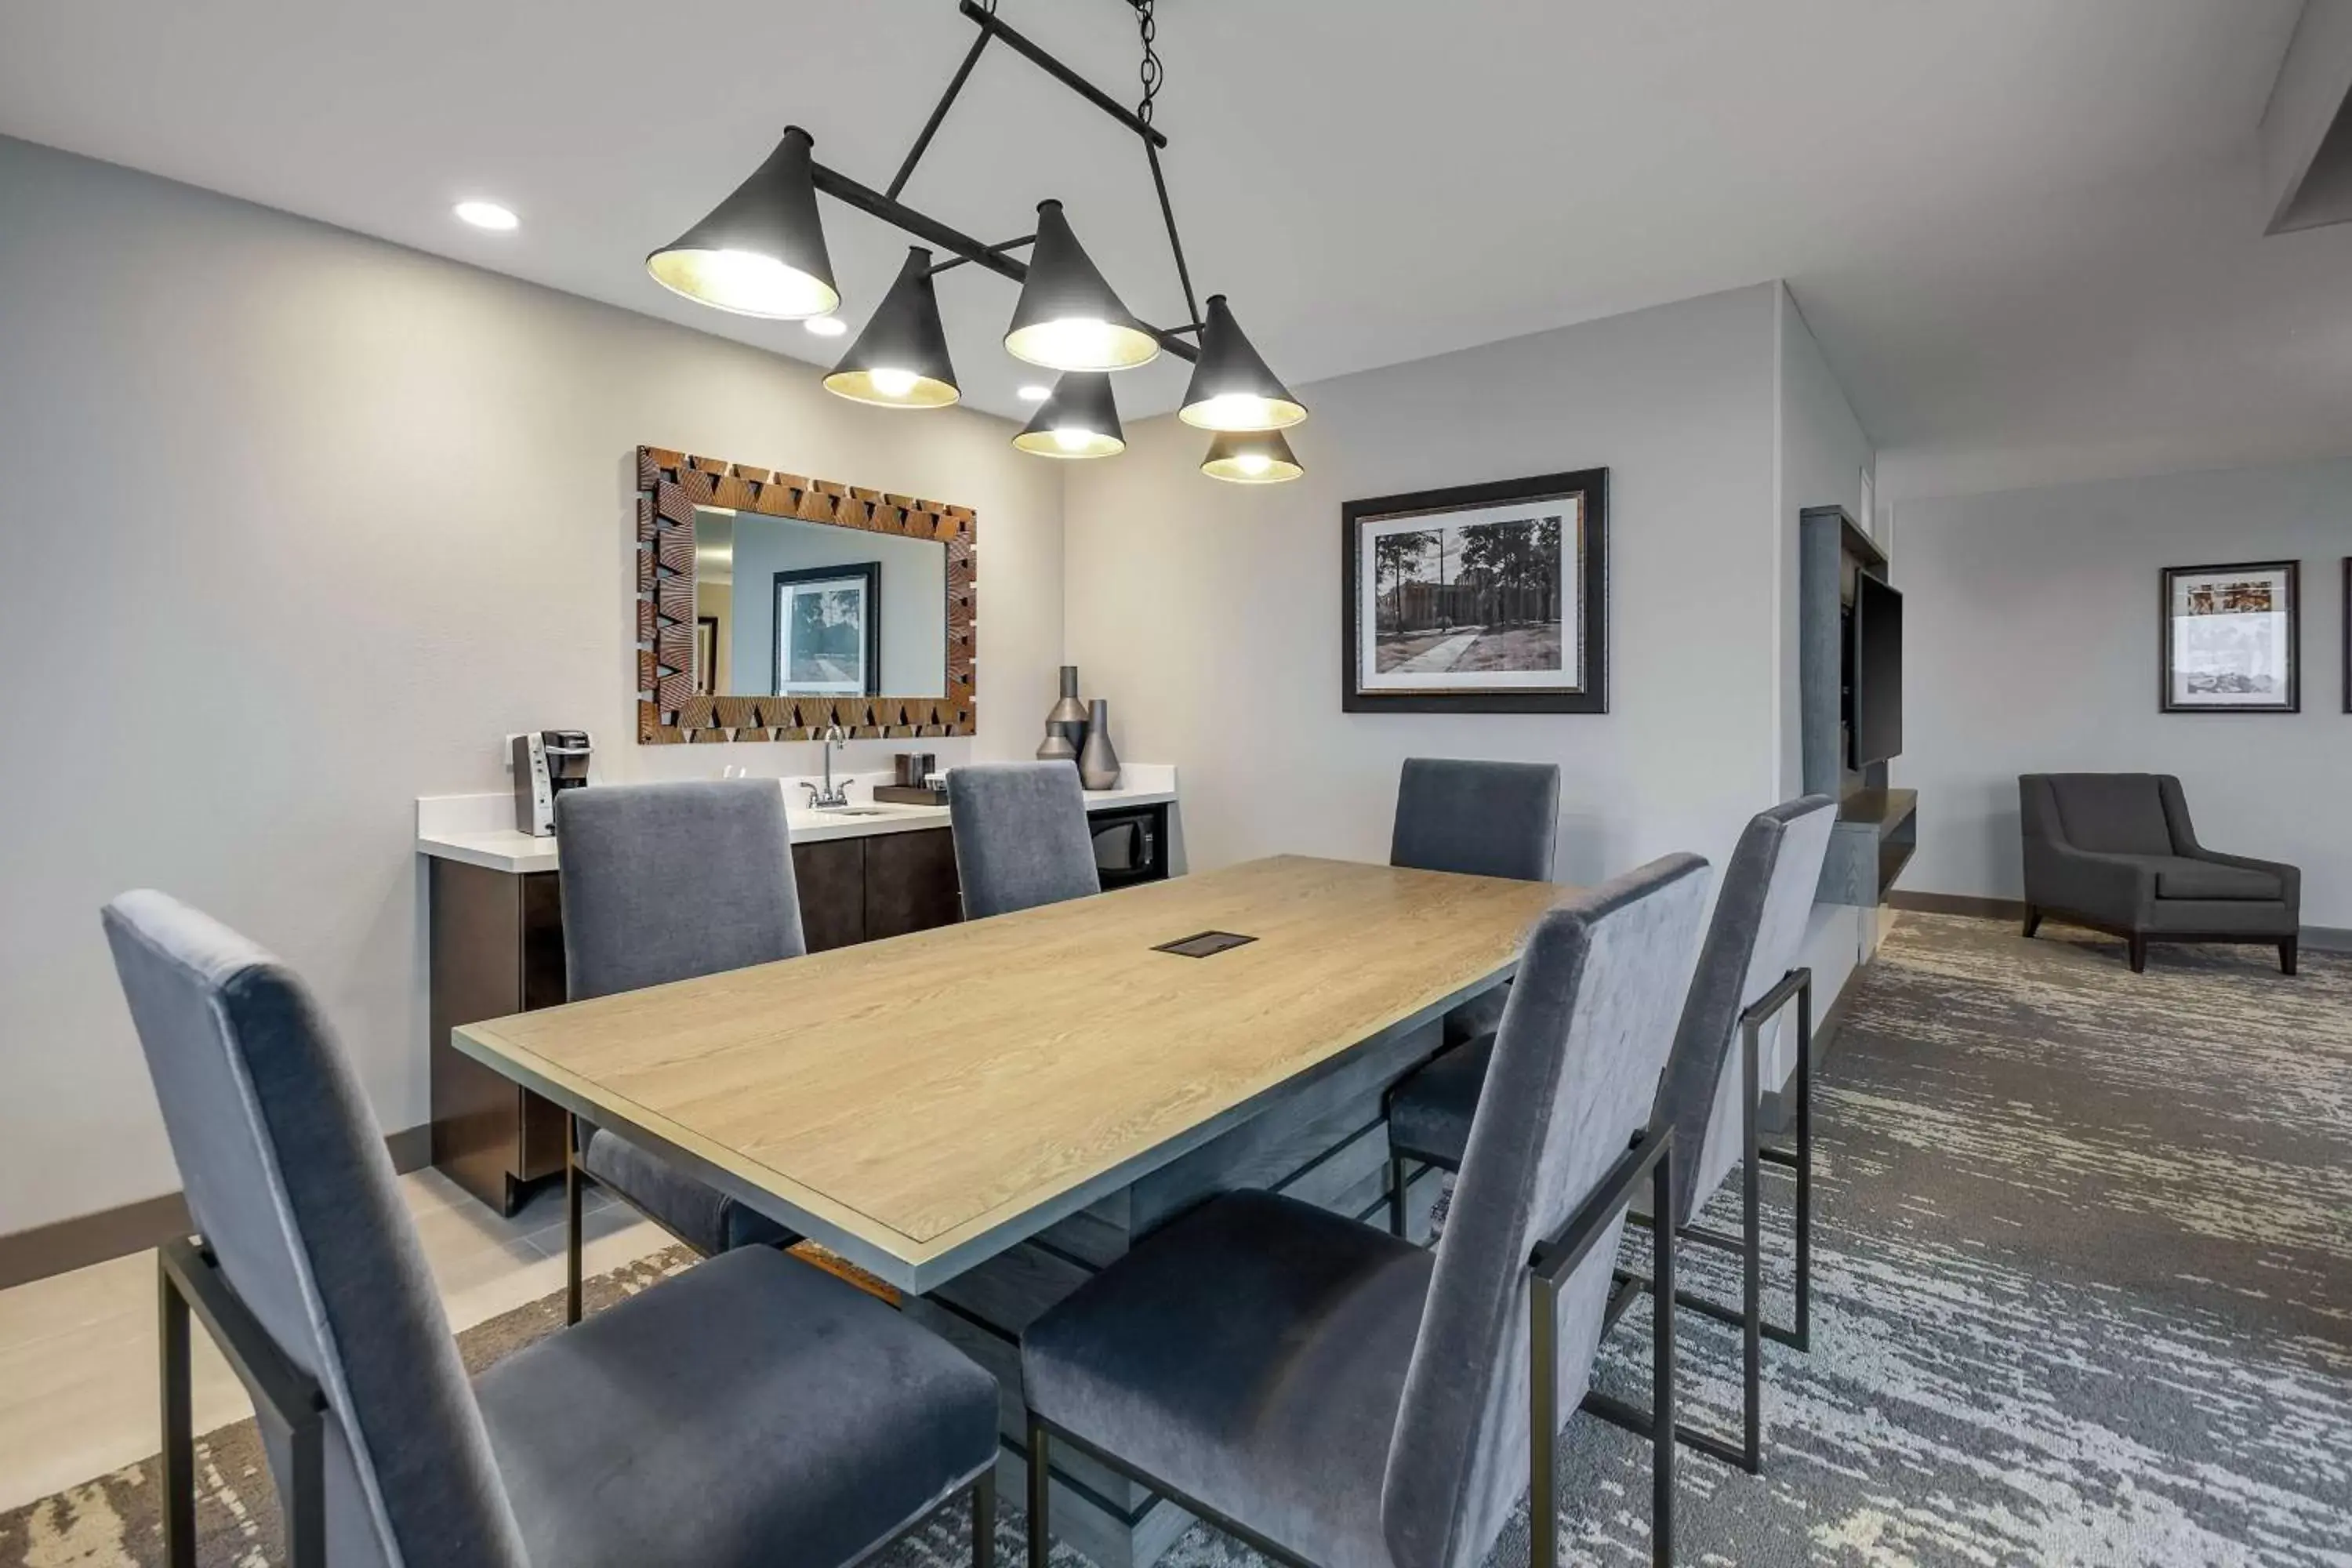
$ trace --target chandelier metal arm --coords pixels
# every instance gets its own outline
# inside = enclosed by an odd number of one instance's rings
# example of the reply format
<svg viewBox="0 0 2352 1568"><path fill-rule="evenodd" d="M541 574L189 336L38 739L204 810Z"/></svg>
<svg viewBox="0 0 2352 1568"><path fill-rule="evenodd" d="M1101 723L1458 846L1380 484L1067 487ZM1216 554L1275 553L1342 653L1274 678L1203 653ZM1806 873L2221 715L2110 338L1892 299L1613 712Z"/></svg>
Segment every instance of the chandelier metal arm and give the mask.
<svg viewBox="0 0 2352 1568"><path fill-rule="evenodd" d="M1018 283L1026 282L1028 267L1007 253L1034 242L1034 234L988 245L898 199L990 42L999 39L1120 123L1143 142L1188 312L1187 324L1171 329L1139 322L1169 353L1187 361L1198 361L1200 348L1184 339L1200 333L1202 319L1192 282L1159 154L1169 143L1167 136L995 15L993 9L974 0L960 0L959 9L980 31L886 190L878 191L827 165L811 161L811 177L814 189L895 226L950 256L930 269L933 275L969 262ZM1146 9L1136 0L1127 0L1140 14Z"/></svg>
<svg viewBox="0 0 2352 1568"><path fill-rule="evenodd" d="M992 33L984 26L979 33L885 193L890 198L896 199L904 188L942 122L947 112L967 81L992 37Z"/></svg>
<svg viewBox="0 0 2352 1568"><path fill-rule="evenodd" d="M1165 149L1169 140L1136 114L974 0L960 0L960 12L982 29L983 37L1000 37L1009 46L1156 148Z"/></svg>
<svg viewBox="0 0 2352 1568"><path fill-rule="evenodd" d="M1186 306L1190 326L1180 331L1197 331L1202 320L1194 292L1157 148L1147 141L1146 149L1151 172ZM1167 346L1165 334L1161 335L1163 347Z"/></svg>

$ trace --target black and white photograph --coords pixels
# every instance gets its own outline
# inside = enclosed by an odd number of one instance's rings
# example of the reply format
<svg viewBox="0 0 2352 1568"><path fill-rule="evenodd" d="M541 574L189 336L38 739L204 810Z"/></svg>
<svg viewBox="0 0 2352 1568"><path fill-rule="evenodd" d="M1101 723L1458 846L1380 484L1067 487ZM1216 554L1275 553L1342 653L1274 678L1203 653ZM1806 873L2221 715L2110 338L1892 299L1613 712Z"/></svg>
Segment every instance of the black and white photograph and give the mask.
<svg viewBox="0 0 2352 1568"><path fill-rule="evenodd" d="M774 575L776 643L773 689L776 695L872 695L879 692L879 562L778 572Z"/></svg>
<svg viewBox="0 0 2352 1568"><path fill-rule="evenodd" d="M1606 472L1598 471L1354 503L1345 509L1348 557L1348 704L1352 711L1389 706L1423 710L1576 710L1605 700L1599 596Z"/></svg>
<svg viewBox="0 0 2352 1568"><path fill-rule="evenodd" d="M2162 648L2163 710L2172 712L2294 712L2299 710L2299 565L2293 561L2165 569Z"/></svg>

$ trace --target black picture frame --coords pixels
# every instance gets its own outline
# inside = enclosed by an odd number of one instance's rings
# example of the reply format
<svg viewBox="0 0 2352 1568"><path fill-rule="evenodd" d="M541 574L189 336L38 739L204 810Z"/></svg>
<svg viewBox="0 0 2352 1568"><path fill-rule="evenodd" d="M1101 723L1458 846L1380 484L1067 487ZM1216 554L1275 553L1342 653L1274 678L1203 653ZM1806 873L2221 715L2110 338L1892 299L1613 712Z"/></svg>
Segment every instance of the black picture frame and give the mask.
<svg viewBox="0 0 2352 1568"><path fill-rule="evenodd" d="M2295 714L2301 711L2300 671L2302 637L2300 561L2276 560L2162 568L2159 594L2159 711L2169 714ZM2278 574L2284 577L2287 601L2286 691L2284 700L2265 703L2181 701L2175 697L2173 678L2175 658L2173 605L2176 582L2184 577L2255 573Z"/></svg>
<svg viewBox="0 0 2352 1568"><path fill-rule="evenodd" d="M866 610L864 628L864 691L858 695L872 696L880 695L880 619L881 614L880 563L879 560L774 572L770 603L780 607L783 588L796 584L862 581ZM788 692L781 656L781 627L771 630L772 691L780 696Z"/></svg>
<svg viewBox="0 0 2352 1568"><path fill-rule="evenodd" d="M1340 665L1341 705L1345 712L1608 713L1609 582L1609 469L1595 468L1348 501L1341 508L1342 638ZM1391 692L1362 689L1360 640L1363 598L1359 545L1366 523L1492 507L1570 499L1580 501L1580 556L1573 577L1579 597L1581 685L1572 688L1497 688L1448 691Z"/></svg>

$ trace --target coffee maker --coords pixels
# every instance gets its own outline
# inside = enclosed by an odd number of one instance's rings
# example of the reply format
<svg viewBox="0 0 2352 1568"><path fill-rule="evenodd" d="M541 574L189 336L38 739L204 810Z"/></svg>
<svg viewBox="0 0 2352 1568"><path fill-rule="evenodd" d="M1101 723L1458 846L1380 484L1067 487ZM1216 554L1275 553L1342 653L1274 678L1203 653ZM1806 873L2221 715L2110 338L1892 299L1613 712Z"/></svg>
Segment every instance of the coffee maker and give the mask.
<svg viewBox="0 0 2352 1568"><path fill-rule="evenodd" d="M555 797L561 792L586 784L592 749L589 732L578 730L551 730L511 736L517 830L540 837L555 834Z"/></svg>

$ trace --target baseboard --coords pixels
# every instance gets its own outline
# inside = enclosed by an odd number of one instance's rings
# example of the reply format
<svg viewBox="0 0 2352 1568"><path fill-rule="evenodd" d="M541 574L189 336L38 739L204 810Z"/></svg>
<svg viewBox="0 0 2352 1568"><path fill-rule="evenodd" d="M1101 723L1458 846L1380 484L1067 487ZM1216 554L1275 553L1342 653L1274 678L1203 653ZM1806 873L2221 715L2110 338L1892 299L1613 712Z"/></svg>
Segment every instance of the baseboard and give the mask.
<svg viewBox="0 0 2352 1568"><path fill-rule="evenodd" d="M1900 910L2022 921L2026 906L2021 900L1963 895L1894 890L1885 897L1887 906ZM2334 954L2352 954L2352 928L2302 926L2298 942L2307 952ZM2064 916L2053 913L2051 920L2064 924Z"/></svg>
<svg viewBox="0 0 2352 1568"><path fill-rule="evenodd" d="M151 1248L189 1233L192 1226L183 1194L173 1192L0 1237L0 1290ZM388 1134L385 1142L396 1171L405 1174L430 1163L430 1125L425 1124Z"/></svg>
<svg viewBox="0 0 2352 1568"><path fill-rule="evenodd" d="M2025 907L2021 900L1896 889L1885 894L1885 905L1898 910L2022 921Z"/></svg>

